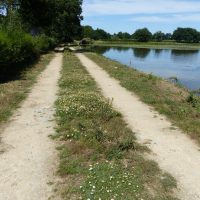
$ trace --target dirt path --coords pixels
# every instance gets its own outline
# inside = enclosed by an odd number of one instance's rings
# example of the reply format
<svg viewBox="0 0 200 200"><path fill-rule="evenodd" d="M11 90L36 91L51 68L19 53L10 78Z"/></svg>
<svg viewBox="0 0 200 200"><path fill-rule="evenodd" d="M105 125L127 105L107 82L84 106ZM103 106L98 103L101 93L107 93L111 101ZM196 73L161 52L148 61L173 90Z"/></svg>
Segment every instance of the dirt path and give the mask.
<svg viewBox="0 0 200 200"><path fill-rule="evenodd" d="M157 113L151 108L140 101L138 97L120 86L119 82L112 78L96 64L84 55L77 52L78 57L89 72L96 81L102 90L103 94L108 98L113 99L113 104L123 115L126 121L135 133L136 131L139 142L147 145L152 151L151 158L159 164L160 168L170 173L177 179L179 188L179 197L184 200L200 200L200 148L189 138L179 130L171 130L171 123L163 116ZM159 117L155 118L155 113Z"/></svg>
<svg viewBox="0 0 200 200"><path fill-rule="evenodd" d="M62 64L62 54L57 54L46 69L41 75L28 97L16 113L11 119L6 129L1 133L0 154L0 200L48 200L52 193L52 187L50 183L53 181L56 168L56 157L55 144L47 137L54 132L54 122L52 122L54 110L54 102L56 99L56 94L58 89L57 84L60 75L60 71Z"/></svg>

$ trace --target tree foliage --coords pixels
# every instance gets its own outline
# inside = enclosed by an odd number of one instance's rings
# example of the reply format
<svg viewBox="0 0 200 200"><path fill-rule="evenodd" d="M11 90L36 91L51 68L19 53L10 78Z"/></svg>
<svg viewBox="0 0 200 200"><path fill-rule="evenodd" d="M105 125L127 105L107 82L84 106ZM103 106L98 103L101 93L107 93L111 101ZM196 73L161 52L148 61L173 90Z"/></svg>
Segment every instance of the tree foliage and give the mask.
<svg viewBox="0 0 200 200"><path fill-rule="evenodd" d="M0 82L9 79L12 75L14 76L22 71L24 66L25 66L42 53L47 51L55 46L57 42L70 41L81 33L81 27L80 22L82 18L81 14L82 12L82 0L0 0L0 74Z"/></svg>
<svg viewBox="0 0 200 200"><path fill-rule="evenodd" d="M178 28L174 31L173 35L173 39L177 41L177 42L181 42L196 43L200 41L200 34L196 29L188 28Z"/></svg>
<svg viewBox="0 0 200 200"><path fill-rule="evenodd" d="M19 11L21 16L24 23L28 25L29 29L35 33L39 32L43 32L60 40L65 41L69 41L73 39L73 37L81 33L81 29L80 22L82 19L81 12L82 14L82 0L20 0L20 7Z"/></svg>
<svg viewBox="0 0 200 200"><path fill-rule="evenodd" d="M83 38L88 38L93 39L94 38L94 34L95 30L90 26L89 25L87 26L83 26Z"/></svg>
<svg viewBox="0 0 200 200"><path fill-rule="evenodd" d="M164 40L165 38L165 34L163 32L159 31L153 34L153 39L158 42L160 42Z"/></svg>
<svg viewBox="0 0 200 200"><path fill-rule="evenodd" d="M113 35L113 39L117 39L126 40L131 39L131 35L129 33L125 32L118 32L118 33Z"/></svg>
<svg viewBox="0 0 200 200"><path fill-rule="evenodd" d="M111 39L111 35L102 29L98 29L94 30L91 26L83 26L83 38L88 38L96 40L104 40Z"/></svg>
<svg viewBox="0 0 200 200"><path fill-rule="evenodd" d="M142 28L144 29L140 29L136 30L134 34L133 33L133 38L138 41L141 42L147 42L151 40L152 38L152 33L146 28Z"/></svg>
<svg viewBox="0 0 200 200"><path fill-rule="evenodd" d="M6 12L8 16L10 13L11 11L12 13L12 10L16 9L18 7L19 3L19 1L17 0L0 0L0 14L4 14L4 12Z"/></svg>

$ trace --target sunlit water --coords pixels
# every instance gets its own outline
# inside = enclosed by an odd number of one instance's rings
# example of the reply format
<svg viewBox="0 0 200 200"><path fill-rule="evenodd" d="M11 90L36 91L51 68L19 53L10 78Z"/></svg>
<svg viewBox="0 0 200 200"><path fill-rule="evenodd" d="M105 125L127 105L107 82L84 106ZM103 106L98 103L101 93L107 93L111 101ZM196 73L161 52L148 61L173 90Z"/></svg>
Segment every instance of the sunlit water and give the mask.
<svg viewBox="0 0 200 200"><path fill-rule="evenodd" d="M187 88L192 90L196 90L200 88L200 51L196 50L180 50L158 49L135 48L103 47L95 47L94 50L102 54L106 57L142 71L147 73L151 73L164 78L167 79L171 77L177 77L179 82Z"/></svg>

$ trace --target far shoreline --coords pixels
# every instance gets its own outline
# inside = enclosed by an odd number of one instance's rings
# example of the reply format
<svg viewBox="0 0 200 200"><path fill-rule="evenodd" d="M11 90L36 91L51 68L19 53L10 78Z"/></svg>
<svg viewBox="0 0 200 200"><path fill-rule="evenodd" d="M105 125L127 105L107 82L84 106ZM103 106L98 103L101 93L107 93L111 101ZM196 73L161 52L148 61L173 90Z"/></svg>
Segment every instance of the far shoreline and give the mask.
<svg viewBox="0 0 200 200"><path fill-rule="evenodd" d="M161 49L166 49L183 50L200 50L200 43L189 44L187 43L166 42L147 42L141 43L143 42L125 41L105 41L101 40L103 41L94 41L94 43L88 46L100 46L115 47L119 47L136 48L144 48Z"/></svg>

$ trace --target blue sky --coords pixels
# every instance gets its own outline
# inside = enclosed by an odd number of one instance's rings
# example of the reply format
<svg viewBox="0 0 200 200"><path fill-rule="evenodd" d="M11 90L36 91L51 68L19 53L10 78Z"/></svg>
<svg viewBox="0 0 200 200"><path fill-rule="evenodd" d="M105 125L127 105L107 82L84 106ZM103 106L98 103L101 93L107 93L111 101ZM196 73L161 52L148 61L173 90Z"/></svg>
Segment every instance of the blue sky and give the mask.
<svg viewBox="0 0 200 200"><path fill-rule="evenodd" d="M191 27L200 30L200 0L83 0L83 13L84 19L82 23L84 25L90 25L96 28L101 28L111 33L122 31L132 33L139 28L147 27L151 32L155 32L159 30L166 32L171 32L178 27Z"/></svg>

